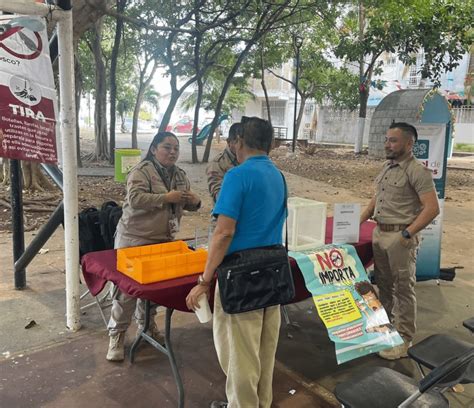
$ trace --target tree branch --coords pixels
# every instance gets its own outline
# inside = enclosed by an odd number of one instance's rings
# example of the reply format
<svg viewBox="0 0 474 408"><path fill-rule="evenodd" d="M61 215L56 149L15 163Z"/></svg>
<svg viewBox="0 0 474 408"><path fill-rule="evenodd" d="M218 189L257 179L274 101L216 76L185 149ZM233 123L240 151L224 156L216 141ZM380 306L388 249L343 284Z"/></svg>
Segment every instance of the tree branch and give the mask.
<svg viewBox="0 0 474 408"><path fill-rule="evenodd" d="M179 28L166 26L162 26L152 25L145 22L128 16L122 13L119 13L108 7L104 3L100 5L91 2L91 0L85 0L86 4L90 7L99 10L104 14L116 18L121 18L126 22L141 28L145 28L149 29L153 31L159 31L180 33L184 33L195 34L195 30Z"/></svg>

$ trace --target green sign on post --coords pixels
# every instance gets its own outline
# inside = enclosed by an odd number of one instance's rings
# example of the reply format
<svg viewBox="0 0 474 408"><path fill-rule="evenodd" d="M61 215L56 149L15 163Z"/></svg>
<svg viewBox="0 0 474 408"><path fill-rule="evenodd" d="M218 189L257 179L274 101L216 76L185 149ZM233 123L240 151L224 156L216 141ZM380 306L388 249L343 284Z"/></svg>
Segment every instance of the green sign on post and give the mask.
<svg viewBox="0 0 474 408"><path fill-rule="evenodd" d="M141 161L141 149L124 148L119 149L115 149L115 181L120 182L126 182L126 177L131 168Z"/></svg>

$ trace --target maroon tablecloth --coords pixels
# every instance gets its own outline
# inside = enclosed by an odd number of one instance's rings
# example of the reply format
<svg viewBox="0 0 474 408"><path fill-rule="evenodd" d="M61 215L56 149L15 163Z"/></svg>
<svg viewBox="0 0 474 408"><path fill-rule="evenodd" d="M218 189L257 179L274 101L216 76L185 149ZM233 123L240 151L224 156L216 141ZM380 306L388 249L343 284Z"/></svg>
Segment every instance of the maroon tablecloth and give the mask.
<svg viewBox="0 0 474 408"><path fill-rule="evenodd" d="M111 281L119 287L121 291L135 297L149 300L166 307L182 311L189 312L185 303L185 299L190 290L196 283L197 275L189 276L166 281L149 284L140 284L116 270L116 250L106 250L89 253L83 256L81 262L84 279L92 295L96 296L104 287L107 281ZM371 222L366 222L361 226L360 241L354 246L365 268L372 263L372 232L376 224ZM293 302L301 301L311 296L305 286L303 277L294 259L290 258L290 262L292 269L295 283L296 295ZM333 222L332 218L328 218L326 228L326 243L330 243L332 239L332 230ZM213 304L212 298L210 304Z"/></svg>

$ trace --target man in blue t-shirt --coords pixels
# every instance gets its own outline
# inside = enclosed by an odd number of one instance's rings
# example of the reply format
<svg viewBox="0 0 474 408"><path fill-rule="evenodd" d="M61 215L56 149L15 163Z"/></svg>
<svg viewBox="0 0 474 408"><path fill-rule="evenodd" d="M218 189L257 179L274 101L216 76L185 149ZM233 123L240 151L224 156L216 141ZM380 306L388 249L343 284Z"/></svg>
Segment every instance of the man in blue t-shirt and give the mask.
<svg viewBox="0 0 474 408"><path fill-rule="evenodd" d="M282 229L285 217L284 190L281 174L267 155L257 155L249 157L239 166L229 170L224 179L220 195L213 211L214 216L223 215L237 221L232 241L226 254L240 250L282 243Z"/></svg>
<svg viewBox="0 0 474 408"><path fill-rule="evenodd" d="M240 165L227 172L213 212L218 218L216 228L211 241L205 270L198 280L198 284L189 293L186 300L188 307L194 311L198 306L198 299L202 294L207 294L214 278L215 271L222 261L225 255L239 250L282 243L282 230L285 217L285 189L282 175L268 157L273 138L273 130L269 122L259 118L249 118L243 117L241 121L243 128L243 135L238 138L236 145L236 154ZM280 324L280 305L238 314L226 314L222 308L218 288L216 287L214 310L213 330L215 346L220 364L227 377L226 386L227 402L212 401L211 408L255 407L270 408L272 400L272 381Z"/></svg>

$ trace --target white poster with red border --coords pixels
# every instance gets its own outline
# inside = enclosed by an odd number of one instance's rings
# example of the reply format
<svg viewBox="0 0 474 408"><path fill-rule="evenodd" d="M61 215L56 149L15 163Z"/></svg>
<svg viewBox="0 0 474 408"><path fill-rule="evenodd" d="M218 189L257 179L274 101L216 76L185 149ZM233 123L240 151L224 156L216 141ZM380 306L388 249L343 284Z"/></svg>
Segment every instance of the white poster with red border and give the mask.
<svg viewBox="0 0 474 408"><path fill-rule="evenodd" d="M57 106L57 96L54 84L52 67L49 55L49 48L45 22L43 18L28 16L7 15L0 17L0 157L12 159L27 160L53 164L57 163L56 130Z"/></svg>

